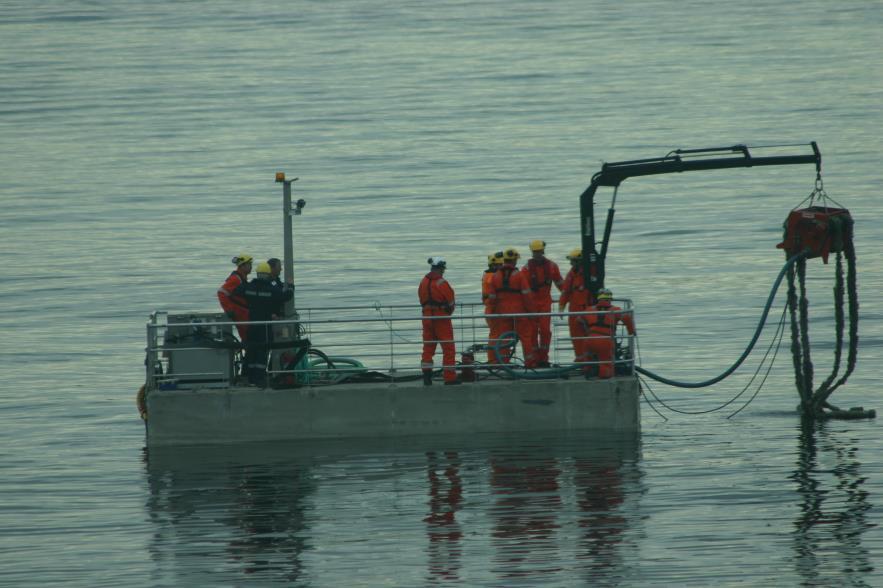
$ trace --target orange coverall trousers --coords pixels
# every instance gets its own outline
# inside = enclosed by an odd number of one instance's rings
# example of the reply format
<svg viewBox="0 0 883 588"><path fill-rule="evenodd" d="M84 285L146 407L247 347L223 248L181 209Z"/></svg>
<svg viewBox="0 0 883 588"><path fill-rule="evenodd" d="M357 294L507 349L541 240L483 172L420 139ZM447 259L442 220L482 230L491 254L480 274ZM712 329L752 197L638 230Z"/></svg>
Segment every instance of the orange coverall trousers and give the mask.
<svg viewBox="0 0 883 588"><path fill-rule="evenodd" d="M586 340L586 348L587 354L593 354L598 362L598 374L600 379L607 379L613 377L614 373L614 364L613 364L615 345L615 341L609 332L601 332L594 329L588 329L588 335L590 338Z"/></svg>
<svg viewBox="0 0 883 588"><path fill-rule="evenodd" d="M548 362L552 336L551 329L551 316L538 316L534 318L534 330L533 341L537 362ZM535 311L539 313L547 313L551 311L552 304L550 300L548 304L535 302Z"/></svg>
<svg viewBox="0 0 883 588"><path fill-rule="evenodd" d="M503 331L501 329L502 325L500 319L486 317L486 322L489 328L488 351L488 363L495 364L501 363L498 359L494 347L504 344L499 338Z"/></svg>
<svg viewBox="0 0 883 588"><path fill-rule="evenodd" d="M568 316L568 322L569 330L574 350L575 360L576 363L590 361L592 353L585 338L589 336L588 328L584 317L576 316ZM587 310L584 308L571 309L571 312L577 312ZM584 371L588 370L590 366L582 366Z"/></svg>
<svg viewBox="0 0 883 588"><path fill-rule="evenodd" d="M524 359L526 367L536 367L537 361L535 356L534 339L534 334L535 330L534 319L527 317L519 317L515 318L505 318L495 319L498 323L498 338L507 332L515 332L521 342ZM496 358L495 363L509 363L509 357ZM505 339L500 341L500 345L511 345L514 341ZM508 311L504 310L498 310L500 314L520 312L525 312L522 310Z"/></svg>
<svg viewBox="0 0 883 588"><path fill-rule="evenodd" d="M433 358L437 345L441 344L443 364L443 376L445 382L456 380L456 356L452 321L448 318L439 318L434 320L422 319L423 350L421 361L421 366L424 372L433 370Z"/></svg>

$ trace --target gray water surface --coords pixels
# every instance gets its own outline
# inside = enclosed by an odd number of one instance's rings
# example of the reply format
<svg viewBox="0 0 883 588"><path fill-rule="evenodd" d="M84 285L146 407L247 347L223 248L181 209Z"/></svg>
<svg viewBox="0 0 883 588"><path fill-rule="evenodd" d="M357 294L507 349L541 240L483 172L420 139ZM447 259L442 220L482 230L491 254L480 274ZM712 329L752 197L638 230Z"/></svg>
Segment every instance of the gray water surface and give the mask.
<svg viewBox="0 0 883 588"><path fill-rule="evenodd" d="M676 148L820 142L825 188L855 219L861 317L858 368L832 401L878 409L883 326L880 202L883 113L883 4L873 1L738 2L433 2L114 2L96 1L3 2L0 11L0 246L6 267L0 289L0 586L426 586L881 586L883 456L878 421L833 422L804 429L793 411L797 401L787 335L768 377L750 380L772 339L785 297L781 291L755 354L735 376L707 390L682 390L649 383L640 440L590 436L488 436L197 448L147 453L133 396L143 381L144 323L151 310L212 311L231 257L245 250L260 259L281 255L280 190L273 173L285 170L308 205L294 225L298 305L412 304L428 255L444 255L459 298L476 300L486 254L542 237L557 262L579 243L578 198L602 162L661 156ZM678 380L706 380L727 368L747 345L781 263L781 222L814 188L812 165L630 179L619 189L606 285L635 302L642 366ZM818 379L829 373L833 351L833 264L809 263L810 327ZM604 213L609 191L595 205Z"/></svg>

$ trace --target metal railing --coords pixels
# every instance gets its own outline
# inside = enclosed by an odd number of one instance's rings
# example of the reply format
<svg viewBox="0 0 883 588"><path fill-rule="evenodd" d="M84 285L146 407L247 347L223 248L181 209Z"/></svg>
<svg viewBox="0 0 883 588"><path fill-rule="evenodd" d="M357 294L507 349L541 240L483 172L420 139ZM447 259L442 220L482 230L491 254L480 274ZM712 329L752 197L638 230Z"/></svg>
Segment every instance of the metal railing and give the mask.
<svg viewBox="0 0 883 588"><path fill-rule="evenodd" d="M267 373L272 381L281 386L334 384L349 381L397 382L421 379L422 321L451 319L454 327L454 341L460 378L479 380L488 378L529 379L570 377L600 364L595 358L581 362L575 358L574 340L596 338L591 335L572 338L569 327L570 318L606 313L610 311L487 315L481 303L459 303L451 317L423 317L419 305L386 305L309 308L298 309L296 318L274 321L246 322L248 330L263 329L273 333ZM234 336L238 322L229 320L223 313L180 313L154 312L147 325L146 369L148 389L168 387L227 387L237 385L244 348ZM496 340L489 340L488 319L536 318L540 316L550 316L552 336L548 368L527 368L513 332L504 333ZM617 374L634 374L635 340L619 323L615 336L616 356L614 363ZM621 299L614 302L621 308L613 312L634 317L631 300ZM434 369L442 370L442 349L437 345L434 357ZM296 364L291 362L298 349L305 349ZM309 339L309 348L295 344Z"/></svg>

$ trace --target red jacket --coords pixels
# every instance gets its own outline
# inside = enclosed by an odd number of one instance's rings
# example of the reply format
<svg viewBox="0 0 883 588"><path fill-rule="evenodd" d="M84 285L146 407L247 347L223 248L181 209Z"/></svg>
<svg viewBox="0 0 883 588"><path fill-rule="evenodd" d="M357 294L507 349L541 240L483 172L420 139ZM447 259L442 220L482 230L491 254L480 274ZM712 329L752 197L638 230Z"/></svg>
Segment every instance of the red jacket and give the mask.
<svg viewBox="0 0 883 588"><path fill-rule="evenodd" d="M424 276L418 288L418 297L423 310L423 316L448 316L453 313L455 305L455 294L452 287L443 277L441 273L432 271Z"/></svg>
<svg viewBox="0 0 883 588"><path fill-rule="evenodd" d="M584 281L582 272L577 270L571 269L564 280L561 290L561 295L559 301L559 310L563 310L569 301L570 305L570 312L577 312L585 310L593 303L593 298L591 293L586 287Z"/></svg>
<svg viewBox="0 0 883 588"><path fill-rule="evenodd" d="M241 295L235 293L236 289L245 282L245 277L241 275L238 271L233 271L222 285L217 291L217 296L221 306L225 313L232 312L238 316L247 311L248 307L245 298Z"/></svg>
<svg viewBox="0 0 883 588"><path fill-rule="evenodd" d="M558 265L554 262L544 257L539 259L532 258L522 267L521 272L527 279L535 306L538 312L548 312L552 302L551 291L551 285L555 284L560 291L562 284L562 277Z"/></svg>
<svg viewBox="0 0 883 588"><path fill-rule="evenodd" d="M526 277L512 264L504 264L494 275L488 286L488 295L495 314L501 314L535 312L529 284Z"/></svg>
<svg viewBox="0 0 883 588"><path fill-rule="evenodd" d="M631 314L623 313L620 307L607 304L597 304L589 308L593 311L605 311L605 314L589 315L585 316L587 324L590 333L614 336L617 323L622 322L630 335L634 335L635 331L634 325Z"/></svg>
<svg viewBox="0 0 883 588"><path fill-rule="evenodd" d="M489 315L492 311L492 302L489 296L490 283L496 273L496 270L485 270L482 277L482 301L485 307L485 313Z"/></svg>

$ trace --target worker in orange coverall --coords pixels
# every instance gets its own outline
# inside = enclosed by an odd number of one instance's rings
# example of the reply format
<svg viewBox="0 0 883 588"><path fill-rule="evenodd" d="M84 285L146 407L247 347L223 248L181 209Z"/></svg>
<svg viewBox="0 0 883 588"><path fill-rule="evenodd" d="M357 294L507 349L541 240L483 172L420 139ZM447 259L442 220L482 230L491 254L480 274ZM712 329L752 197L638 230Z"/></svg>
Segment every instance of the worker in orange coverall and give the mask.
<svg viewBox="0 0 883 588"><path fill-rule="evenodd" d="M492 314L492 304L489 295L490 283L503 262L503 251L488 255L488 269L483 273L482 280L482 301L485 307L485 315ZM499 323L497 319L485 317L489 330L488 363L496 363L493 347L496 344L500 334Z"/></svg>
<svg viewBox="0 0 883 588"><path fill-rule="evenodd" d="M587 349L596 356L599 362L599 377L603 379L611 378L615 371L613 362L614 358L616 327L620 321L624 324L630 336L636 334L631 314L623 313L620 307L612 305L612 294L610 290L600 289L597 295L597 303L588 309L594 311L604 311L597 314L591 314L586 317L589 335L587 342Z"/></svg>
<svg viewBox="0 0 883 588"><path fill-rule="evenodd" d="M243 253L230 260L237 266L217 291L217 296L223 310L231 321L240 321L244 322L249 320L248 306L245 297L235 291L242 285L247 283L247 276L252 271L253 256ZM247 339L247 324L242 324L235 325L239 333L241 342L245 343Z"/></svg>
<svg viewBox="0 0 883 588"><path fill-rule="evenodd" d="M488 294L493 314L505 314L528 313L534 312L533 301L530 288L526 277L518 271L516 264L520 256L517 250L512 247L503 251L503 264L494 275L489 285ZM530 368L535 367L537 362L533 345L533 319L528 317L497 318L501 334L512 331L516 333L521 343L524 356L525 366ZM493 363L509 363L509 357L495 357ZM504 345L507 341L501 341Z"/></svg>
<svg viewBox="0 0 883 588"><path fill-rule="evenodd" d="M423 318L422 323L423 349L421 364L424 385L432 385L433 359L437 344L441 344L443 359L443 374L445 385L459 384L456 374L455 346L452 322L450 318ZM422 317L451 317L455 307L455 296L453 288L443 277L446 267L446 261L442 257L434 256L427 259L432 269L423 278L418 288L418 296L422 309Z"/></svg>
<svg viewBox="0 0 883 588"><path fill-rule="evenodd" d="M594 301L591 292L585 285L582 266L582 249L573 249L566 258L570 261L571 268L564 279L559 300L559 312L563 312L569 303L569 312L573 313L587 311L592 305ZM586 362L590 360L586 339L589 335L587 323L584 316L568 316L569 330L575 355L575 363ZM583 371L588 371L589 366L585 366Z"/></svg>
<svg viewBox="0 0 883 588"><path fill-rule="evenodd" d="M525 275L529 284L535 312L540 313L550 313L552 306L551 287L552 283L560 292L563 281L558 265L554 262L545 257L546 242L536 239L529 244L532 255L531 259L521 268L521 273ZM533 341L537 363L537 367L549 367L549 352L552 338L551 329L551 315L535 317L533 324L534 328Z"/></svg>

